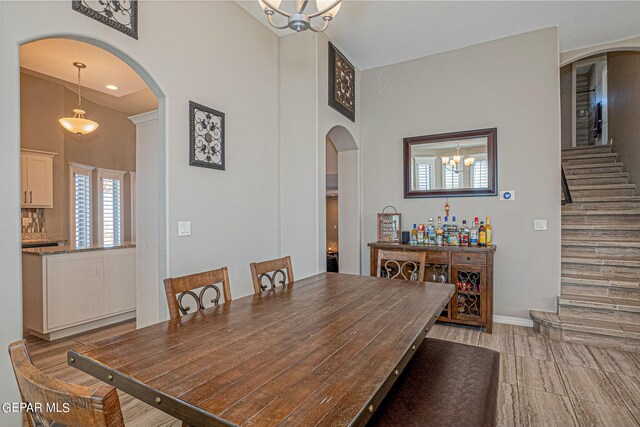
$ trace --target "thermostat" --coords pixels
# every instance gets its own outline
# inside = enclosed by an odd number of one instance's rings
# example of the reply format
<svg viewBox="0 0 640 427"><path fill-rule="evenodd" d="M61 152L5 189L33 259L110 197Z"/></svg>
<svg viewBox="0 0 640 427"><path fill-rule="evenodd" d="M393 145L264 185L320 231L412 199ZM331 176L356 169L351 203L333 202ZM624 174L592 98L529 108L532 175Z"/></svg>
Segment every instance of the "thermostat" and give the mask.
<svg viewBox="0 0 640 427"><path fill-rule="evenodd" d="M500 191L500 200L510 201L511 200L515 200L515 191L509 191Z"/></svg>

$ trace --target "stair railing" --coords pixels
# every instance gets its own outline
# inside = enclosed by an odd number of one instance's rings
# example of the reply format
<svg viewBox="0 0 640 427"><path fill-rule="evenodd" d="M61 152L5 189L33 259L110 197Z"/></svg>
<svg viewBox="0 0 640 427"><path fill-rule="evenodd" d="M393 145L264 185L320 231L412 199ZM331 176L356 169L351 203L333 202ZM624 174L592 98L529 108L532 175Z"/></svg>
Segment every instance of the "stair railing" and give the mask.
<svg viewBox="0 0 640 427"><path fill-rule="evenodd" d="M561 180L563 196L562 204L568 204L572 203L572 198L570 190L568 184L563 166L561 166Z"/></svg>

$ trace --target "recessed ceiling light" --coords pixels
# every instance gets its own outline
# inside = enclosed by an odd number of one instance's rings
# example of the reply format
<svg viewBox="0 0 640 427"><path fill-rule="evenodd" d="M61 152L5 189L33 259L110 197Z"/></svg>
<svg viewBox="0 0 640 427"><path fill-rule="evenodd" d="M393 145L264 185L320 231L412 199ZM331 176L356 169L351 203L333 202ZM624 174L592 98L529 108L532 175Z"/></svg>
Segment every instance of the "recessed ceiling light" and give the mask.
<svg viewBox="0 0 640 427"><path fill-rule="evenodd" d="M118 90L118 87L112 84L108 84L107 86L106 84L106 88L110 90Z"/></svg>

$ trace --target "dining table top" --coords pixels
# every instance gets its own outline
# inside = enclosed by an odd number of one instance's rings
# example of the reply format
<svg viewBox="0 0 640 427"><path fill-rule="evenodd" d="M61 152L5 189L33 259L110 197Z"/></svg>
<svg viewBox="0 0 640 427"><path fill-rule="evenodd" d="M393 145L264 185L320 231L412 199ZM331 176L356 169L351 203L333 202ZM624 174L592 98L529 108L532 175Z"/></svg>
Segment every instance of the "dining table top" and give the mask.
<svg viewBox="0 0 640 427"><path fill-rule="evenodd" d="M292 283L120 335L99 342L96 348L68 353L69 364L193 426L227 425L266 426L281 424L308 426L315 425L364 425L377 407L411 358L453 293L453 285L330 273L321 273Z"/></svg>

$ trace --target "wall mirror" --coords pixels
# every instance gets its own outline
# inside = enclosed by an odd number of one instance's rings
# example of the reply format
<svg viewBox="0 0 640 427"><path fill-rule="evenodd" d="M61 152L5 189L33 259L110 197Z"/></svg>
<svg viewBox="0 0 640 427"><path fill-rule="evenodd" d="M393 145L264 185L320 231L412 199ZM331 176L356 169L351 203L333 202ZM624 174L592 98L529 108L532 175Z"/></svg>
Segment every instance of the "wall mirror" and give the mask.
<svg viewBox="0 0 640 427"><path fill-rule="evenodd" d="M489 196L497 194L497 128L475 130L405 138L403 142L404 146L404 198L441 197L470 196Z"/></svg>

